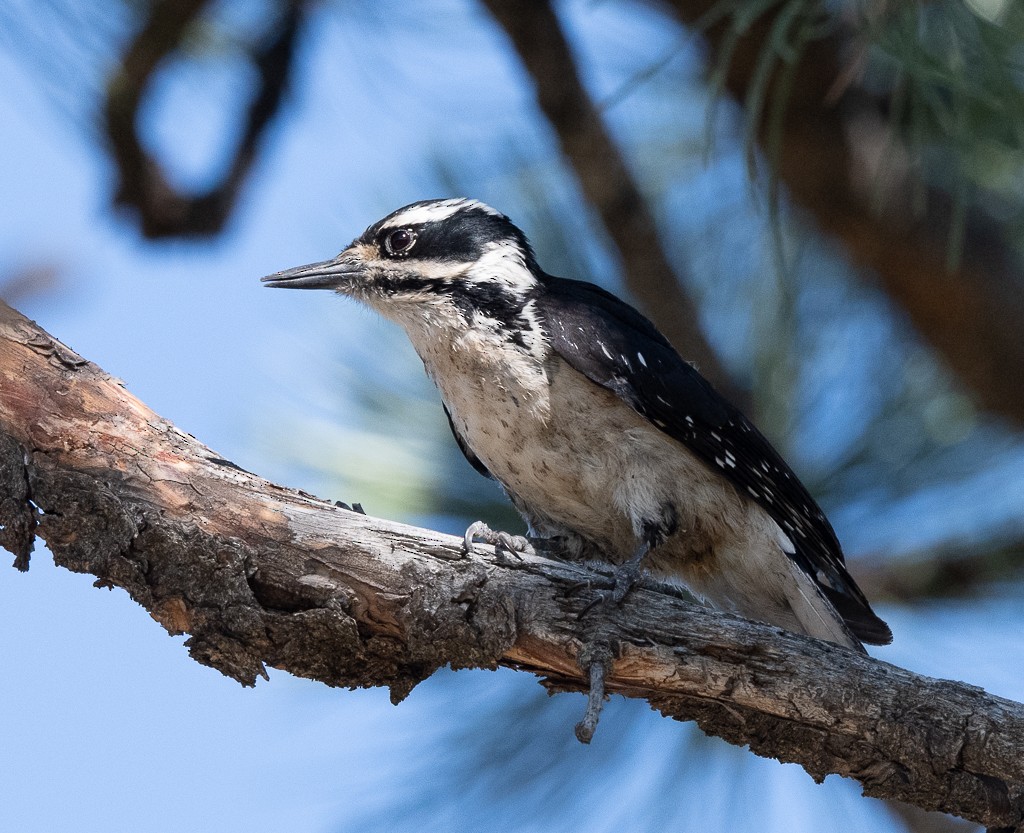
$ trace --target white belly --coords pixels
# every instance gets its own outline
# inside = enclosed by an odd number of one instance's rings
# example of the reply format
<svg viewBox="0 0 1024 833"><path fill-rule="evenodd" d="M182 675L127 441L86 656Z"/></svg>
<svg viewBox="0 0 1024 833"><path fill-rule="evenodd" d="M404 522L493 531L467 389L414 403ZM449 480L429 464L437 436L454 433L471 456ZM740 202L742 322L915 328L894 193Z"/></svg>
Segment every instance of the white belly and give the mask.
<svg viewBox="0 0 1024 833"><path fill-rule="evenodd" d="M555 355L542 362L511 344L502 349L475 350L466 340L475 337L467 333L455 348L416 345L451 414L456 430L529 518L537 534L548 535L572 531L595 543L610 561L619 562L634 554L644 521L660 517L669 503L678 512L681 534L661 553L652 554L649 566L663 573L680 575L680 559L704 560L723 531L724 517L744 502L712 471L611 392L588 380ZM479 356L496 357L496 361L481 362Z"/></svg>

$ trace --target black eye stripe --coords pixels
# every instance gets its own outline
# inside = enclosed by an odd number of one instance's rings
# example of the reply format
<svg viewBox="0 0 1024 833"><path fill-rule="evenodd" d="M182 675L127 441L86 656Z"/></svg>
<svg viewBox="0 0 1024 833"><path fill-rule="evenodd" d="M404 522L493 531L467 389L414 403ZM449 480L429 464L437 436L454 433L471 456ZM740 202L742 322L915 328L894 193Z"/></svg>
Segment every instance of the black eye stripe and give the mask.
<svg viewBox="0 0 1024 833"><path fill-rule="evenodd" d="M384 240L384 248L387 253L393 256L402 256L408 254L416 243L417 235L412 229L404 228L400 228L389 233Z"/></svg>
<svg viewBox="0 0 1024 833"><path fill-rule="evenodd" d="M376 247L383 257L394 260L406 258L434 261L441 263L471 263L479 259L497 241L506 242L520 251L528 268L538 271L529 243L521 231L504 218L474 210L461 211L443 220L430 220L423 222L404 222L398 217L390 217L369 227L358 240ZM413 243L404 242L404 250L398 243L404 239L403 232L413 235Z"/></svg>

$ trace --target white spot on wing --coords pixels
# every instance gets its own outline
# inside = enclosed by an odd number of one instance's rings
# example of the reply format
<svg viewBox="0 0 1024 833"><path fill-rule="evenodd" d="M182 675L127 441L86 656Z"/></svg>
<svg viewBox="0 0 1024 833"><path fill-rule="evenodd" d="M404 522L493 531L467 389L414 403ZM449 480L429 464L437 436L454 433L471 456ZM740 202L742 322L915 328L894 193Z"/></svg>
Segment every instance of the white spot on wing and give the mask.
<svg viewBox="0 0 1024 833"><path fill-rule="evenodd" d="M640 362L642 366L647 367L647 363L642 353L638 352L637 357Z"/></svg>

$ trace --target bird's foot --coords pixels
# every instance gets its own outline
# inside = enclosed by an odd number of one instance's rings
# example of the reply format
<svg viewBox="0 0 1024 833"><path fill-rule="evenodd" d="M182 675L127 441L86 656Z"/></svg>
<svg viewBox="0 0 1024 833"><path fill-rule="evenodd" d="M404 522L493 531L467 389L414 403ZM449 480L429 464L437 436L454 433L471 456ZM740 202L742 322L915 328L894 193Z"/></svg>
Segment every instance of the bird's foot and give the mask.
<svg viewBox="0 0 1024 833"><path fill-rule="evenodd" d="M589 578L574 582L566 587L563 594L567 597L575 595L582 592L591 590L594 585L594 580Z"/></svg>
<svg viewBox="0 0 1024 833"><path fill-rule="evenodd" d="M638 581L643 573L641 566L642 561L648 550L644 546L631 558L616 569L612 577L613 586L610 592L602 592L584 607L579 615L580 619L597 606L617 606L621 604L630 591Z"/></svg>
<svg viewBox="0 0 1024 833"><path fill-rule="evenodd" d="M632 559L619 567L614 573L614 586L611 593L611 601L616 605L620 604L639 579L643 571L640 566L640 559Z"/></svg>
<svg viewBox="0 0 1024 833"><path fill-rule="evenodd" d="M531 555L535 554L534 548L527 537L500 531L494 531L485 522L477 521L469 526L464 537L464 548L467 555L472 552L474 541L478 540L494 546L498 563L505 564L509 562L508 555L514 556L517 560L521 560L521 554Z"/></svg>

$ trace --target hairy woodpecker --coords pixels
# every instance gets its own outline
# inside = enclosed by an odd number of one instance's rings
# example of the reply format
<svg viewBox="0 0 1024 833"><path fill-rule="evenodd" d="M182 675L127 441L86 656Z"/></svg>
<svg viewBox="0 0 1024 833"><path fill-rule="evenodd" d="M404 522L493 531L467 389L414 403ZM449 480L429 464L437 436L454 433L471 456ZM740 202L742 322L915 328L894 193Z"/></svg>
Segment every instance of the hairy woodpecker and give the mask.
<svg viewBox="0 0 1024 833"><path fill-rule="evenodd" d="M477 471L498 481L527 523L532 541L558 540L576 554L620 564L613 598L621 599L642 564L656 576L679 582L720 608L862 651L861 641L886 645L893 637L846 570L842 550L829 521L783 459L757 429L676 352L652 323L630 306L592 284L550 276L541 269L523 232L501 213L475 200L448 199L415 202L375 223L333 259L281 272L262 279L269 287L331 289L361 301L404 329L440 393L457 444ZM475 524L466 535L521 548L524 542Z"/></svg>

